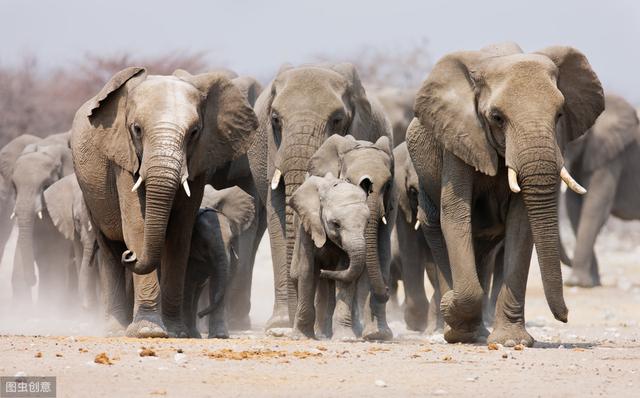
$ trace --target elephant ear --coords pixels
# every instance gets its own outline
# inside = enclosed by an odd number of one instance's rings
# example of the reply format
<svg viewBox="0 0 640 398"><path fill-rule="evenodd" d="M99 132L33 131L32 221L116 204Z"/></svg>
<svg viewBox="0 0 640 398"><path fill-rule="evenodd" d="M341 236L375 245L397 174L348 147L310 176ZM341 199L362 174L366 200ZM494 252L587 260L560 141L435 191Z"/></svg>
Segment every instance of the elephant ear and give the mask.
<svg viewBox="0 0 640 398"><path fill-rule="evenodd" d="M209 184L205 188L205 193L203 197L202 207L214 209L226 217L229 222L233 235L237 236L248 228L254 220L255 212L254 201L253 197L237 186L220 190L215 190Z"/></svg>
<svg viewBox="0 0 640 398"><path fill-rule="evenodd" d="M330 69L338 73L344 77L348 83L348 90L351 94L350 100L355 113L353 117L350 130L350 134L359 137L368 137L372 136L377 137L387 133L379 130L384 128L377 125L378 120L373 115L372 105L369 100L356 68L352 63L341 63L328 66Z"/></svg>
<svg viewBox="0 0 640 398"><path fill-rule="evenodd" d="M334 134L325 141L318 149L310 159L308 169L310 175L317 176L324 176L328 173L331 173L335 176L339 176L342 168L342 155L356 147L358 143L352 135L342 136Z"/></svg>
<svg viewBox="0 0 640 398"><path fill-rule="evenodd" d="M323 247L326 242L326 233L321 220L320 191L326 182L323 177L311 176L294 192L290 200L289 204L298 215L305 230L311 237L314 242L315 246L319 248Z"/></svg>
<svg viewBox="0 0 640 398"><path fill-rule="evenodd" d="M48 212L54 224L60 233L68 240L73 240L75 233L75 227L73 209L73 203L74 181L77 186L75 174L71 174L57 181L44 191L45 204Z"/></svg>
<svg viewBox="0 0 640 398"><path fill-rule="evenodd" d="M395 166L394 175L394 187L395 185L398 199L398 204L401 211L406 221L409 225L413 220L413 214L409 199L409 194L407 191L407 182L408 176L407 161L410 161L406 143L403 142L393 150Z"/></svg>
<svg viewBox="0 0 640 398"><path fill-rule="evenodd" d="M552 60L558 69L557 86L564 96L565 100L563 112L563 117L559 120L558 129L559 134L558 139L560 147L563 151L567 144L583 135L594 123L597 118L602 112L605 107L603 89L599 80L584 54L572 47L558 46L552 46L537 52L546 56Z"/></svg>
<svg viewBox="0 0 640 398"><path fill-rule="evenodd" d="M246 153L253 141L258 124L257 117L242 92L232 82L226 73L216 72L192 75L183 70L176 70L173 75L190 83L199 89L205 96L203 136L207 135L213 138L210 142L208 150L200 152L204 159L190 159L190 171L197 168L191 165L208 165L212 163L214 167L222 166Z"/></svg>
<svg viewBox="0 0 640 398"><path fill-rule="evenodd" d="M97 135L101 136L106 156L123 169L133 173L137 172L139 165L139 161L125 121L126 105L128 92L146 78L146 69L139 67L129 67L115 74L96 96L89 101L88 106L87 116Z"/></svg>
<svg viewBox="0 0 640 398"><path fill-rule="evenodd" d="M16 161L26 146L41 141L41 138L27 134L16 137L0 149L0 173L6 181L10 181L13 174L13 170Z"/></svg>
<svg viewBox="0 0 640 398"><path fill-rule="evenodd" d="M480 172L492 176L496 176L498 164L498 155L487 139L485 132L477 115L474 88L473 72L480 61L489 54L481 52L457 52L445 56L436 64L418 92L413 109L423 128L424 133L434 135L437 141L446 149Z"/></svg>
<svg viewBox="0 0 640 398"><path fill-rule="evenodd" d="M585 155L582 157L583 167L586 171L593 171L614 158L630 144L636 140L639 136L639 123L636 111L629 103L622 98L612 95L607 95L605 99L605 110L596 121L590 131L586 136L586 142L584 152Z"/></svg>
<svg viewBox="0 0 640 398"><path fill-rule="evenodd" d="M255 79L246 75L241 77L237 77L232 80L233 84L241 91L247 100L250 106L253 107L257 99L261 93L263 89L259 82Z"/></svg>

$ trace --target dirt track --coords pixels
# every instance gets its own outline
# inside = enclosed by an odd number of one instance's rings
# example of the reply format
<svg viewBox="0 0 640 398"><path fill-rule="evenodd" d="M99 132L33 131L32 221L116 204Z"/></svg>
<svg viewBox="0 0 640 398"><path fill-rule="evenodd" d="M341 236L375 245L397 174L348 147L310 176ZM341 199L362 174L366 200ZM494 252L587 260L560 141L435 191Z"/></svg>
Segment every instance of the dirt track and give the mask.
<svg viewBox="0 0 640 398"><path fill-rule="evenodd" d="M604 287L588 290L573 288L565 289L565 297L570 310L569 323L565 325L553 320L543 296L537 262L532 263L526 309L528 330L538 341L534 347L518 351L510 348L443 344L442 336L425 336L405 331L398 319L391 323L397 338L393 343L341 343L326 341L293 341L285 338L267 337L260 330L234 335L229 341L108 339L96 337L67 337L91 334L96 328L86 322L48 321L44 319L21 320L7 308L9 261L5 258L0 273L0 334L0 375L12 376L22 371L28 375L58 376L58 397L162 396L185 397L214 396L289 396L322 397L363 393L367 396L467 396L472 395L519 396L637 396L640 389L640 263L640 223L623 224L614 220L608 226L597 245ZM265 322L271 303L271 279L266 250L261 250L255 278L254 298L253 318L256 323ZM98 364L93 360L104 351L112 364ZM140 357L142 347L150 348L156 356ZM17 336L16 333L52 334L48 336Z"/></svg>

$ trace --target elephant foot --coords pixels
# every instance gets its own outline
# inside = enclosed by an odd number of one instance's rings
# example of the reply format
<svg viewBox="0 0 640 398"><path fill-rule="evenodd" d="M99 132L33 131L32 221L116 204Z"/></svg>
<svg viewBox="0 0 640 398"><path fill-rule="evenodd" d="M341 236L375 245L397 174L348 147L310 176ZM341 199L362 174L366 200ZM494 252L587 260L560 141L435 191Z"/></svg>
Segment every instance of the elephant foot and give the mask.
<svg viewBox="0 0 640 398"><path fill-rule="evenodd" d="M393 333L385 321L382 325L379 324L383 322L372 322L364 326L365 327L362 334L362 339L369 341L389 341L393 339Z"/></svg>
<svg viewBox="0 0 640 398"><path fill-rule="evenodd" d="M125 336L126 330L126 326L122 323L112 316L109 316L105 324L105 337L120 337Z"/></svg>
<svg viewBox="0 0 640 398"><path fill-rule="evenodd" d="M506 347L512 347L518 344L521 344L528 347L532 347L535 341L533 337L528 333L523 325L518 323L519 324L510 324L502 326L496 326L493 331L489 336L487 340L488 343L494 343L501 344Z"/></svg>
<svg viewBox="0 0 640 398"><path fill-rule="evenodd" d="M165 326L166 326L168 337L173 338L189 338L189 330L181 319L177 319L165 317L163 317L163 321Z"/></svg>
<svg viewBox="0 0 640 398"><path fill-rule="evenodd" d="M201 333L196 329L198 328L188 328L188 337L190 338L194 338L201 339L202 337Z"/></svg>
<svg viewBox="0 0 640 398"><path fill-rule="evenodd" d="M267 321L265 329L268 330L272 329L285 328L290 328L291 324L289 320L288 311L286 307L280 309L276 309L270 319Z"/></svg>
<svg viewBox="0 0 640 398"><path fill-rule="evenodd" d="M248 314L243 316L237 317L231 317L228 322L229 328L230 330L241 331L250 330L251 328L251 320Z"/></svg>
<svg viewBox="0 0 640 398"><path fill-rule="evenodd" d="M489 332L480 321L479 323L464 325L460 328L453 328L447 324L444 326L444 339L449 343L483 343L487 341L487 336L489 336Z"/></svg>
<svg viewBox="0 0 640 398"><path fill-rule="evenodd" d="M593 277L588 272L584 272L578 271L574 269L569 276L565 282L565 285L573 287L574 286L588 288L595 287L597 284Z"/></svg>
<svg viewBox="0 0 640 398"><path fill-rule="evenodd" d="M422 332L427 328L428 320L428 316L426 312L411 308L407 307L404 312L404 319L408 330Z"/></svg>
<svg viewBox="0 0 640 398"><path fill-rule="evenodd" d="M335 324L333 332L331 339L334 341L338 341L349 342L358 341L357 337L353 330L353 328L349 326Z"/></svg>
<svg viewBox="0 0 640 398"><path fill-rule="evenodd" d="M455 299L454 291L450 290L443 295L441 301L440 309L444 320L451 328L456 330L460 333L466 333L475 332L476 330L482 322L482 296L474 302L470 302L466 305L459 304Z"/></svg>
<svg viewBox="0 0 640 398"><path fill-rule="evenodd" d="M209 329L208 338L213 339L228 339L229 337L229 332L225 323L221 321L222 322L215 322L214 324L210 324Z"/></svg>
<svg viewBox="0 0 640 398"><path fill-rule="evenodd" d="M126 329L126 337L145 338L163 338L170 337L160 315L158 311L146 311L138 309L133 321Z"/></svg>
<svg viewBox="0 0 640 398"><path fill-rule="evenodd" d="M436 317L432 317L427 320L427 324L424 333L428 335L431 335L439 333L443 333L444 328L443 327L443 322L440 322Z"/></svg>

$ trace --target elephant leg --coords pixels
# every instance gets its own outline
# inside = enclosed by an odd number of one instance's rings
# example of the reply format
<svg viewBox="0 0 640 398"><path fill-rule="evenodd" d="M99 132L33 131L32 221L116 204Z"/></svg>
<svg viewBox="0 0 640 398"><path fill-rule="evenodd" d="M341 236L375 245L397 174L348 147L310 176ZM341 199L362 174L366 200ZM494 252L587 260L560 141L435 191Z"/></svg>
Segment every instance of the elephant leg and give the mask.
<svg viewBox="0 0 640 398"><path fill-rule="evenodd" d="M379 340L386 341L393 339L393 334L387 322L386 315L386 303L379 300L373 295L372 295L368 278L366 278L367 285L369 289L364 307L363 317L364 319L364 328L362 337L366 340ZM389 280L391 256L390 233L390 225L383 225L379 227L378 242L380 265L382 275L385 281ZM364 272L363 276L368 276Z"/></svg>
<svg viewBox="0 0 640 398"><path fill-rule="evenodd" d="M234 270L227 291L227 312L229 319L229 327L233 330L247 330L251 328L251 321L249 315L251 307L251 293L253 270L257 251L261 240L267 227L266 216L264 206L256 200L256 214L253 225L238 237L238 260L233 255L230 262L232 262L231 269Z"/></svg>
<svg viewBox="0 0 640 398"><path fill-rule="evenodd" d="M504 243L497 248L493 270L493 275L489 299L485 309L487 317L485 319L488 324L492 324L495 319L495 312L498 296L504 282Z"/></svg>
<svg viewBox="0 0 640 398"><path fill-rule="evenodd" d="M293 328L293 334L298 337L315 338L314 327L316 314L315 307L315 299L317 283L320 271L315 262L315 248L309 235L303 231L301 225L296 244L296 251L297 273L298 299Z"/></svg>
<svg viewBox="0 0 640 398"><path fill-rule="evenodd" d="M314 327L315 335L318 337L324 337L329 338L332 334L332 323L330 307L330 300L332 295L335 302L335 294L333 291L333 281L328 279L320 279L317 284L315 299L315 304L316 314Z"/></svg>
<svg viewBox="0 0 640 398"><path fill-rule="evenodd" d="M499 293L496 306L494 326L492 333L488 336L488 342L502 344L506 346L513 346L517 344L523 344L527 346L533 346L534 338L526 331L524 312L526 287L533 246L533 239L524 202L522 195L514 195L511 200L507 217L506 232L504 251L504 283Z"/></svg>
<svg viewBox="0 0 640 398"><path fill-rule="evenodd" d="M584 198L576 238L576 246L570 275L564 284L571 286L592 287L599 284L599 274L595 260L594 248L597 237L602 227L609 217L614 202L622 167L621 163L616 162L610 167L598 169L590 178L588 195Z"/></svg>
<svg viewBox="0 0 640 398"><path fill-rule="evenodd" d="M212 272L209 284L209 297L210 307L208 334L208 338L229 338L228 328L225 314L226 302L226 289L229 279L229 266L230 268L229 258L223 246L219 248L223 250L212 249L210 253L211 262L209 266Z"/></svg>
<svg viewBox="0 0 640 398"><path fill-rule="evenodd" d="M284 328L291 327L289 316L288 298L289 280L289 273L287 261L286 248L287 243L284 234L284 228L285 224L284 215L285 211L284 206L284 193L279 190L269 190L266 209L267 213L267 219L271 250L272 263L274 275L274 294L275 298L273 311L272 315L266 324L266 330L277 328Z"/></svg>
<svg viewBox="0 0 640 398"><path fill-rule="evenodd" d="M101 288L101 295L105 317L105 331L107 336L121 336L125 334L125 330L127 326L131 321L132 304L131 295L128 294L126 269L122 265L120 261L120 254L125 250L120 242L113 242L108 240L101 232L97 232L98 244L100 249L98 251L98 270Z"/></svg>
<svg viewBox="0 0 640 398"><path fill-rule="evenodd" d="M426 248L420 245L425 243L419 232L414 231L412 226L404 222L397 224L397 230L400 241L400 263L405 293L404 312L404 319L408 329L415 331L424 331L427 327L429 312L429 302L426 295L424 283L425 265L427 257Z"/></svg>
<svg viewBox="0 0 640 398"><path fill-rule="evenodd" d="M188 330L188 334L190 338L201 338L201 334L198 330L196 323L196 317L198 306L198 301L204 285L195 280L195 278L188 274L185 280L183 308L183 313L185 324ZM190 268L193 264L189 264Z"/></svg>
<svg viewBox="0 0 640 398"><path fill-rule="evenodd" d="M176 195L166 230L166 238L162 253L160 275L162 320L170 337L188 337L188 331L183 321L182 312L182 306L184 290L184 283L191 245L191 240L195 222L202 198L204 189L204 175L193 180L191 195L190 199L181 189Z"/></svg>
<svg viewBox="0 0 640 398"><path fill-rule="evenodd" d="M134 306L134 318L127 328L126 333L128 337L146 338L151 337L168 337L166 327L159 313L160 289L157 269L149 274L143 275L133 274Z"/></svg>
<svg viewBox="0 0 640 398"><path fill-rule="evenodd" d="M444 322L440 309L440 302L442 297L438 273L438 268L430 254L425 259L425 268L427 276L434 290L428 307L427 325L425 331L428 334L433 334L443 330ZM423 244L427 245L424 241Z"/></svg>
<svg viewBox="0 0 640 398"><path fill-rule="evenodd" d="M345 283L340 281L335 281L335 293L336 301L335 308L333 312L332 320L333 330L332 339L344 341L356 340L356 331L354 330L353 309L355 302L356 286L356 282Z"/></svg>

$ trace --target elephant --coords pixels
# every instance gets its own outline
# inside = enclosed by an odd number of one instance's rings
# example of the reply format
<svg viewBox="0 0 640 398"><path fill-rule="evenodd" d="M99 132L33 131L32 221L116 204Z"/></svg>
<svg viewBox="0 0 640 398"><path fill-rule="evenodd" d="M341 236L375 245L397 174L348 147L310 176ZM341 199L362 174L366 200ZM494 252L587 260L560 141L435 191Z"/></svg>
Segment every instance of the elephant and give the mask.
<svg viewBox="0 0 640 398"><path fill-rule="evenodd" d="M128 67L116 73L97 94L82 105L76 113L72 126L71 145L76 175L98 239L100 279L105 301L106 328L108 334L147 337L187 336L188 332L182 317L184 280L192 231L202 199L206 179L214 171L244 154L253 141L257 124L256 116L241 91L232 83L228 73L216 72L192 75L182 69L169 76L148 75L143 67ZM125 288L125 268L133 272L133 289L135 296L133 320Z"/></svg>
<svg viewBox="0 0 640 398"><path fill-rule="evenodd" d="M66 146L56 144L46 145L35 143L26 146L22 153L15 161L11 180L16 192L15 208L11 216L16 218L18 233L12 280L14 298L21 300L32 301L30 288L36 284L34 261L38 266L39 276L38 301L45 306L57 301L56 293L65 287L64 272L60 272L60 267L68 271L72 260L72 246L56 229L44 199L44 191L61 178L72 173L71 152Z"/></svg>
<svg viewBox="0 0 640 398"><path fill-rule="evenodd" d="M355 339L357 334L356 303L356 290L358 279L364 270L366 262L366 248L365 233L369 219L369 208L367 204L368 191L372 181L365 177L356 185L337 178L330 172L323 177L311 176L293 193L290 204L295 212L298 229L291 269L291 277L297 282L299 296L294 322L294 335L315 338L314 326L316 319L315 299L319 278L331 279L335 281L335 290L329 302L335 301L335 308L328 310L328 303L323 302L321 311L327 311L327 315L332 314L331 330L329 334L335 339Z"/></svg>
<svg viewBox="0 0 640 398"><path fill-rule="evenodd" d="M445 323L445 340L451 342L487 341L512 346L516 344L533 345L534 339L525 328L524 311L526 285L533 244L535 243L545 296L552 313L557 320L567 323L568 313L563 296L562 274L560 269L557 195L560 178L572 189L580 193L585 191L571 176L563 165L562 150L588 130L605 107L601 83L584 54L572 47L552 46L535 53L524 53L515 43L501 43L478 50L450 53L439 60L423 83L416 97L414 108L416 116L407 130L407 147L419 179L420 192L419 202L426 219L422 228L439 270L448 284L442 288L441 310ZM478 275L502 243L503 285L498 295L492 333L485 329L482 320L482 306L485 296L481 283L486 275Z"/></svg>
<svg viewBox="0 0 640 398"><path fill-rule="evenodd" d="M372 90L372 94L379 102L382 106L387 116L391 123L393 132L393 145L395 147L404 142L407 129L414 116L413 106L416 90L410 89L404 89L392 87L383 87Z"/></svg>
<svg viewBox="0 0 640 398"><path fill-rule="evenodd" d="M577 178L584 183L589 193L582 197L567 189L565 196L565 204L572 228L576 235L576 244L573 259L562 259L565 264L572 266L572 271L565 284L569 286L591 287L600 285L598 265L594 250L594 246L599 232L610 214L624 220L640 220L640 206L637 199L640 194L640 133L638 117L635 110L629 103L619 96L608 94L605 97L605 110L596 121L592 128L580 139L569 145L565 152L568 170Z"/></svg>
<svg viewBox="0 0 640 398"><path fill-rule="evenodd" d="M394 183L398 207L398 212L392 233L391 242L392 253L391 262L392 270L396 270L403 282L405 298L404 307L404 318L406 325L409 330L432 333L443 328L443 321L440 312L439 305L441 297L436 267L431 252L420 228L420 222L418 203L419 188L418 177L409 156L407 146L404 142L394 148ZM434 290L431 300L427 299L424 284L424 277L425 271Z"/></svg>
<svg viewBox="0 0 640 398"><path fill-rule="evenodd" d="M237 186L217 191L207 184L204 194L202 204L195 223L191 241L189 260L186 273L183 312L189 332L189 337L196 338L202 337L196 326L196 312L199 317L209 316L208 338L228 338L229 334L225 312L226 290L229 281L231 258L239 255L236 250L238 237L253 223L255 211L253 198ZM209 308L197 313L198 299L208 280L209 287Z"/></svg>
<svg viewBox="0 0 640 398"><path fill-rule="evenodd" d="M386 136L382 136L374 143L362 140L357 140L352 136L333 135L324 142L309 161L309 174L313 176L323 176L330 173L360 186L366 185L368 206L370 214L365 233L366 249L366 278L360 278L358 290L358 303L364 322L363 338L369 340L390 340L393 336L386 320L386 302L388 298L388 286L391 254L390 237L396 214L396 197L393 181L393 156L390 139Z"/></svg>
<svg viewBox="0 0 640 398"><path fill-rule="evenodd" d="M255 109L259 122L256 139L248 152L249 163L259 196L266 209L266 220L270 240L274 279L275 300L273 313L265 328L291 327L297 305L296 287L289 276L296 231L293 224L294 211L288 204L292 194L304 181L309 160L324 141L333 134L351 134L357 139L375 141L383 135L391 139L391 127L378 102L367 95L354 66L350 64L325 64L294 67L285 64L257 99Z"/></svg>
<svg viewBox="0 0 640 398"><path fill-rule="evenodd" d="M86 206L76 176L72 173L57 181L44 191L44 201L49 214L58 231L68 240L73 242L75 267L69 273L69 278L76 280L68 282L67 286L77 287L82 310L89 311L97 308L98 287L97 244L95 232L92 226Z"/></svg>

